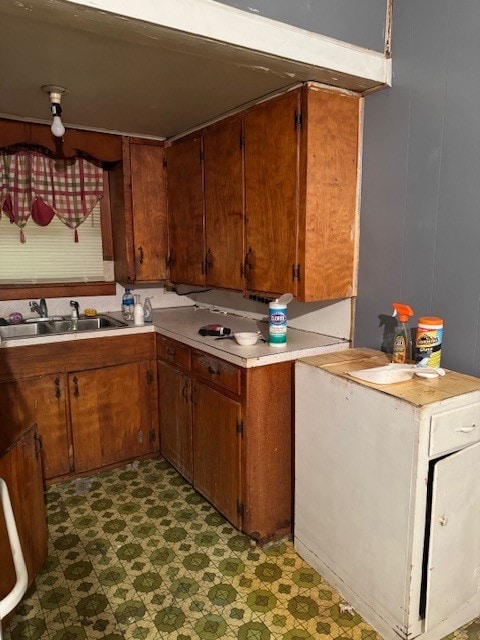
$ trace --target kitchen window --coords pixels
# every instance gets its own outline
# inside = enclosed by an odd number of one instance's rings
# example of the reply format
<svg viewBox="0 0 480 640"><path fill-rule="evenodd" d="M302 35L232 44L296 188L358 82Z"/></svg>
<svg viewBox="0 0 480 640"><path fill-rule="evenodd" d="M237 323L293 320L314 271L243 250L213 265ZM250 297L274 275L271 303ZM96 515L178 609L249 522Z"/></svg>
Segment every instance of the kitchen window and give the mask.
<svg viewBox="0 0 480 640"><path fill-rule="evenodd" d="M80 239L78 243L73 242L73 232L55 216L46 228L31 223L26 226L26 243L19 243L18 227L11 223L5 214L0 220L0 285L11 284L31 284L59 282L84 282L113 280L113 273L110 267L111 263L103 260L100 203L98 203L82 226L79 232Z"/></svg>
<svg viewBox="0 0 480 640"><path fill-rule="evenodd" d="M74 242L73 231L55 216L45 228L31 222L24 227L25 242L19 242L19 227L11 223L7 215L3 213L0 219L0 300L23 299L35 297L47 297L94 295L106 295L115 293L108 173L105 170L103 179L104 195L97 203L92 212L78 230L79 242Z"/></svg>

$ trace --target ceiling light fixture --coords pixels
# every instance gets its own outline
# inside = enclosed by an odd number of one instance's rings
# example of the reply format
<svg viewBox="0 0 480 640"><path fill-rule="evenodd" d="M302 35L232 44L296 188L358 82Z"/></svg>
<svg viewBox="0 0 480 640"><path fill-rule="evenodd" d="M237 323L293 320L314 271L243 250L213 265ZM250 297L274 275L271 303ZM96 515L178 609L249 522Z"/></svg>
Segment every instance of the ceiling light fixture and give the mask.
<svg viewBox="0 0 480 640"><path fill-rule="evenodd" d="M61 103L62 95L66 92L66 88L55 85L44 85L40 88L45 92L49 94L51 112L53 117L53 121L51 127L51 131L54 136L61 138L65 132L65 128L62 122L61 117L62 110Z"/></svg>

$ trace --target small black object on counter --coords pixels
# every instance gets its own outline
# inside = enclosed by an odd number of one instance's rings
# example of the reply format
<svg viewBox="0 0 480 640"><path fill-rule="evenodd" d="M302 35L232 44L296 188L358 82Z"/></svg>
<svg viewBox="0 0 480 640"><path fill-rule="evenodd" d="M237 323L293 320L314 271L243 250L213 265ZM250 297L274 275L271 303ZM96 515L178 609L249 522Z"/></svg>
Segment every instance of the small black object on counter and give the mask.
<svg viewBox="0 0 480 640"><path fill-rule="evenodd" d="M231 334L231 329L220 325L205 325L199 329L198 333L203 336L226 336Z"/></svg>

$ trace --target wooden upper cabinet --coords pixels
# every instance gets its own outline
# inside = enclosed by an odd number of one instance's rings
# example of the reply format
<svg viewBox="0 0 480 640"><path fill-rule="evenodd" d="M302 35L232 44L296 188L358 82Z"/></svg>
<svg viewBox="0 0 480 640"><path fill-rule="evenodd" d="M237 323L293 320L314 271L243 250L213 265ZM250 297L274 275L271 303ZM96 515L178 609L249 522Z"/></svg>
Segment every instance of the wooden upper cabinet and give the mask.
<svg viewBox="0 0 480 640"><path fill-rule="evenodd" d="M167 229L164 154L163 144L155 141L141 141L137 139L123 138L123 162L118 164L110 173L110 198L112 215L116 278L121 282L127 284L138 282L156 282L167 279Z"/></svg>
<svg viewBox="0 0 480 640"><path fill-rule="evenodd" d="M243 275L244 245L243 238L244 220L242 126L242 119L238 118L210 126L206 131L204 138L205 206L206 260L206 285L210 286L243 291Z"/></svg>
<svg viewBox="0 0 480 640"><path fill-rule="evenodd" d="M296 292L295 270L297 269L297 234L299 195L298 165L299 161L299 128L296 122L300 112L300 90L296 90L263 103L246 113L244 120L245 132L245 192L246 214L246 244L245 273L247 290L270 293Z"/></svg>
<svg viewBox="0 0 480 640"><path fill-rule="evenodd" d="M203 198L202 137L189 137L173 144L166 149L167 165L167 184L170 281L177 283L184 283L201 286L205 284L204 211Z"/></svg>
<svg viewBox="0 0 480 640"><path fill-rule="evenodd" d="M299 253L298 299L304 301L323 300L356 296L357 266L359 169L359 155L361 134L360 121L363 104L361 96L320 89L314 85L308 85L303 88L303 120L301 138Z"/></svg>

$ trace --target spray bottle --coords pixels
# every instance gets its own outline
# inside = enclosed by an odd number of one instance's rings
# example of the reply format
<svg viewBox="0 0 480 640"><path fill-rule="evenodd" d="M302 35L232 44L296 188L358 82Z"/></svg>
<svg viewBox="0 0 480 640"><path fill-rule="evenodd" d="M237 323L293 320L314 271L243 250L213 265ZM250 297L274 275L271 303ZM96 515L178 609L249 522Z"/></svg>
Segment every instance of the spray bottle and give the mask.
<svg viewBox="0 0 480 640"><path fill-rule="evenodd" d="M393 317L398 316L398 323L394 330L393 352L392 357L392 362L397 363L412 363L412 340L410 328L408 324L409 317L413 316L414 312L410 306L399 303L393 303L392 305L394 309Z"/></svg>

